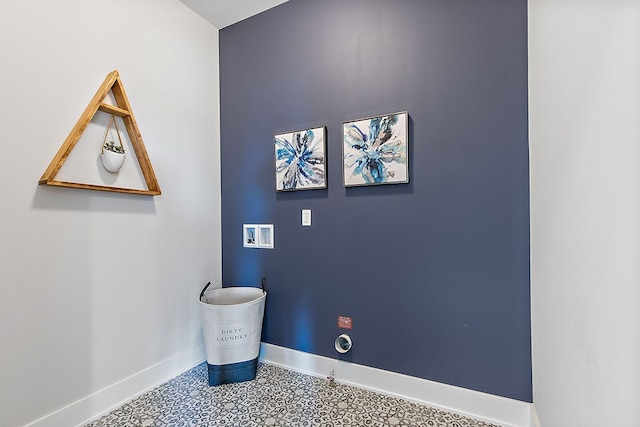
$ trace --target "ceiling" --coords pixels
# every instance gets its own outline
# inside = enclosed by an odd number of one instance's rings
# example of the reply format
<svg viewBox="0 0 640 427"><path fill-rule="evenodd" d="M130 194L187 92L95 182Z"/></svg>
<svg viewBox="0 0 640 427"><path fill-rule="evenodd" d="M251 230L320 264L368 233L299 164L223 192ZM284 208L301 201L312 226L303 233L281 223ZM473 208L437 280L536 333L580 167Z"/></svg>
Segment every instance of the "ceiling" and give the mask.
<svg viewBox="0 0 640 427"><path fill-rule="evenodd" d="M285 2L289 0L179 0L217 28L220 29L262 12Z"/></svg>

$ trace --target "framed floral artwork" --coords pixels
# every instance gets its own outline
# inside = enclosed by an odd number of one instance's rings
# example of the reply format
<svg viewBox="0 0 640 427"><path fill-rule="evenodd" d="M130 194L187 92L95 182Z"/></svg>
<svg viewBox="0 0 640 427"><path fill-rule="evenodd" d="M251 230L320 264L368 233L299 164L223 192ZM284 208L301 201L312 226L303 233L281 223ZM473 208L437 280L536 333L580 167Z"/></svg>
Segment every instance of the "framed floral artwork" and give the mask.
<svg viewBox="0 0 640 427"><path fill-rule="evenodd" d="M372 117L343 123L343 178L345 187L384 184L409 183L408 162L408 114L407 111Z"/></svg>
<svg viewBox="0 0 640 427"><path fill-rule="evenodd" d="M278 134L274 136L275 148L276 190L283 191L317 189L327 189L326 176L326 130L325 126Z"/></svg>

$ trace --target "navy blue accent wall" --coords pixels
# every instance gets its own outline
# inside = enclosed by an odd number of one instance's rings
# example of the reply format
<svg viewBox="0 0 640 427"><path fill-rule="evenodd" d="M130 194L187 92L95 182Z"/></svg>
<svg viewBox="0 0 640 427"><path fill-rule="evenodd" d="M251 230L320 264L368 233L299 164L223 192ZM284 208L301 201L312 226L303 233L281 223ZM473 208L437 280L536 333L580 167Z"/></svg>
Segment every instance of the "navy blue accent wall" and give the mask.
<svg viewBox="0 0 640 427"><path fill-rule="evenodd" d="M268 281L263 341L268 343L449 384L530 402L532 398L530 336L528 146L527 133L527 21L525 0L294 0L220 31L223 280L225 285L258 286L263 275ZM342 185L341 126L344 121L405 110L410 114L410 184L347 188ZM275 193L273 135L279 132L326 125L328 189ZM242 248L242 223L274 223L275 250ZM353 317L353 349L342 357L334 350L338 315ZM312 209L312 227L301 227L301 209Z"/></svg>

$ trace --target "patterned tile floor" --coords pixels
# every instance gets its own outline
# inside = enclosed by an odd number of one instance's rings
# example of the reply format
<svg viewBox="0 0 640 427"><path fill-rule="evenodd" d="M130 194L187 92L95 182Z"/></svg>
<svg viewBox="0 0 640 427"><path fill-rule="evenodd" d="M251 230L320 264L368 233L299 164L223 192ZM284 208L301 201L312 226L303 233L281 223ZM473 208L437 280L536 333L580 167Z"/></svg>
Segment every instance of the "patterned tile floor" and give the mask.
<svg viewBox="0 0 640 427"><path fill-rule="evenodd" d="M330 386L326 380L290 371L267 364L260 364L255 381L208 387L206 364L203 363L162 385L140 396L85 426L90 427L205 426L285 426L289 427L334 426L426 426L449 427L497 427L491 424L354 387L340 384Z"/></svg>

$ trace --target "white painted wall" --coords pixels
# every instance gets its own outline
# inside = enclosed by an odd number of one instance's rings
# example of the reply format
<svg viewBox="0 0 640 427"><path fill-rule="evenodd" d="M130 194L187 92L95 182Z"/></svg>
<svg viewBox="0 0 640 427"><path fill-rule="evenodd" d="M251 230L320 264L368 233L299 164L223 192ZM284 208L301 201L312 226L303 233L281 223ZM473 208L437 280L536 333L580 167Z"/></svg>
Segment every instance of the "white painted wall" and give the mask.
<svg viewBox="0 0 640 427"><path fill-rule="evenodd" d="M196 301L200 288L208 279L219 285L221 277L220 233L218 31L177 0L113 0L106 2L79 0L7 0L0 2L0 176L2 184L0 216L0 426L21 426L165 361L195 348L197 353L202 340ZM106 75L115 68L119 70L163 194L152 197L38 186L38 180Z"/></svg>
<svg viewBox="0 0 640 427"><path fill-rule="evenodd" d="M640 262L640 2L636 0L529 0L529 13L531 200L531 241L534 404L542 427L613 426L638 425L640 418Z"/></svg>

